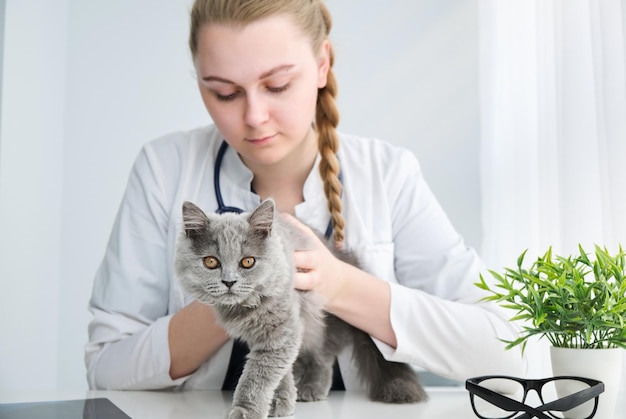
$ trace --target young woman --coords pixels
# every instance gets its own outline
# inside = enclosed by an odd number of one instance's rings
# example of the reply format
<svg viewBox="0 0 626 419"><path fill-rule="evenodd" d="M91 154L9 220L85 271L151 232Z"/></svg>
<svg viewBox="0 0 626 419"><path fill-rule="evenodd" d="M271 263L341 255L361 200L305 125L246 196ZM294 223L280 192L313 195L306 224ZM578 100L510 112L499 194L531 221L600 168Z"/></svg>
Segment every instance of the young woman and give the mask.
<svg viewBox="0 0 626 419"><path fill-rule="evenodd" d="M337 245L357 254L363 264L363 271L338 261L317 238L315 249L293 254L298 269L293 287L314 290L324 298L327 310L370 334L387 360L407 362L455 380L490 373L523 375L524 364L518 351L505 351L500 339L514 339L516 331L496 305L478 301L483 295L474 285L483 266L475 252L466 247L428 188L413 154L381 141L337 133L338 113L335 103L336 81L332 71L333 53L328 37L332 22L322 0L196 0L191 13L190 47L196 69L200 94L214 124L202 129L172 134L146 144L135 162L104 258L96 276L90 307L93 314L85 358L91 389L222 388L234 343L216 323L212 310L183 294L173 272L174 247L181 230L181 204L188 199L207 211L252 210L265 198L272 197L280 210L324 233ZM338 360L346 389L359 386L348 352ZM309 227L300 227L314 238Z"/></svg>

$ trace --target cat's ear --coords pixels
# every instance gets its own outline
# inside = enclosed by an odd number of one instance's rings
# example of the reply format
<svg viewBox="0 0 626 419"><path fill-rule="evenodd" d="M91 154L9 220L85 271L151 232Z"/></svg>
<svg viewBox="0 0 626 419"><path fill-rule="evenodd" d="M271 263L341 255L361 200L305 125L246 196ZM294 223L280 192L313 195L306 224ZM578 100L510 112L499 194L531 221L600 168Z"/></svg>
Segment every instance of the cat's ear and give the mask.
<svg viewBox="0 0 626 419"><path fill-rule="evenodd" d="M253 230L264 238L270 236L274 220L275 206L273 199L266 199L257 207L249 217L248 221Z"/></svg>
<svg viewBox="0 0 626 419"><path fill-rule="evenodd" d="M207 228L209 220L204 212L197 206L189 201L186 201L183 203L182 210L184 227L186 236L189 237L190 233Z"/></svg>

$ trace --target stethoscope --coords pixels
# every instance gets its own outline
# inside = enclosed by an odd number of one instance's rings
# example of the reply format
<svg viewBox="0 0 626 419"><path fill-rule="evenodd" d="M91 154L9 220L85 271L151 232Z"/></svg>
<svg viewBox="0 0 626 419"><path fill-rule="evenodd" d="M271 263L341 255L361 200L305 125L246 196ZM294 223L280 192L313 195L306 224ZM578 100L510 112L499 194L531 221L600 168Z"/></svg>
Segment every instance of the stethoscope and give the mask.
<svg viewBox="0 0 626 419"><path fill-rule="evenodd" d="M217 214L232 213L240 214L244 212L244 210L240 208L231 206L226 206L224 203L221 191L220 182L220 175L222 162L225 154L228 148L228 144L224 141L222 141L216 157L214 169L214 189L218 207L216 211ZM327 240L331 238L333 230L333 223L330 219L324 235ZM340 182L342 182L342 175L340 171L339 178Z"/></svg>

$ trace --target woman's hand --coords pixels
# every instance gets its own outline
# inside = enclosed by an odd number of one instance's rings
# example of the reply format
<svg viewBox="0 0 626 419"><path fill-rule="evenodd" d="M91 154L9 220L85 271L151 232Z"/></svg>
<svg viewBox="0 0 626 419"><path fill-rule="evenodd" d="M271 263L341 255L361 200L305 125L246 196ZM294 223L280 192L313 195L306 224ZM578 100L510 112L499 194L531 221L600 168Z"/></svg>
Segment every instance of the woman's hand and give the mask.
<svg viewBox="0 0 626 419"><path fill-rule="evenodd" d="M293 257L294 263L297 271L294 279L294 288L302 290L313 290L324 299L325 304L331 303L341 292L344 284L346 263L336 257L310 228L299 221L294 217L288 214L284 214L286 221L300 232L307 242L307 249L295 251Z"/></svg>
<svg viewBox="0 0 626 419"><path fill-rule="evenodd" d="M199 368L201 364L215 354L228 339L228 335L217 322L213 310L209 307L197 301L194 301L175 314L170 320L168 334L168 340L170 351L170 376L172 381L190 374Z"/></svg>
<svg viewBox="0 0 626 419"><path fill-rule="evenodd" d="M326 310L367 333L395 348L397 344L396 337L390 323L390 288L388 283L364 271L337 258L311 229L300 222L292 216L285 214L285 220L301 232L308 243L306 250L295 251L293 258L297 271L294 281L294 288L304 290L314 290L321 298Z"/></svg>

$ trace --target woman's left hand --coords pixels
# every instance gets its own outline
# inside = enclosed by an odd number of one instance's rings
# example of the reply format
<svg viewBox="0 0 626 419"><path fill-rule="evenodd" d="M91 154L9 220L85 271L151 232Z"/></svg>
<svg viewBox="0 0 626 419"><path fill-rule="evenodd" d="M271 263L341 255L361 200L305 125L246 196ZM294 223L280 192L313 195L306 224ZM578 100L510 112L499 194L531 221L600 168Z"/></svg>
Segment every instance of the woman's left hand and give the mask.
<svg viewBox="0 0 626 419"><path fill-rule="evenodd" d="M301 250L296 250L293 255L296 272L294 280L294 288L302 290L314 290L328 302L332 301L340 292L342 287L345 269L345 263L336 257L313 231L307 226L303 224L291 215L285 214L284 216L287 222L298 230L305 237L307 244L307 249Z"/></svg>
<svg viewBox="0 0 626 419"><path fill-rule="evenodd" d="M336 257L333 253L311 229L300 222L292 216L285 215L285 220L300 232L307 242L306 250L298 250L294 252L293 259L296 269L294 288L302 290L314 290L321 298L325 310L395 348L397 344L395 333L391 327L390 312L391 291L388 283Z"/></svg>

